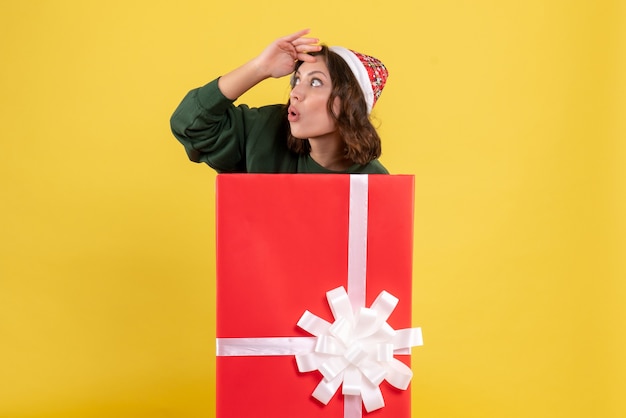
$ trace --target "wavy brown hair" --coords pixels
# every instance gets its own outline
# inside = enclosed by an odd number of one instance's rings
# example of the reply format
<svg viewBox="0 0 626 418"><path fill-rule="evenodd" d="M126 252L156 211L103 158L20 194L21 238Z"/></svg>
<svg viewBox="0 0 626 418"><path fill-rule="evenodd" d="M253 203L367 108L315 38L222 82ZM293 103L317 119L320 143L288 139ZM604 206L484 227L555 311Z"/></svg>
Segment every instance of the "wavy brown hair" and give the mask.
<svg viewBox="0 0 626 418"><path fill-rule="evenodd" d="M321 57L326 63L332 83L332 89L327 104L328 111L335 121L338 132L345 144L345 157L355 163L364 165L380 157L381 153L381 140L370 120L364 95L355 77L346 62L337 54L329 50L327 46L322 45L322 49L317 52L310 53L310 55ZM311 148L308 139L294 138L288 126L288 133L287 144L290 150L300 154L308 154ZM340 109L338 114L334 114L333 107L335 97L340 99ZM296 71L303 62L299 61L296 65ZM288 101L286 109L290 106Z"/></svg>

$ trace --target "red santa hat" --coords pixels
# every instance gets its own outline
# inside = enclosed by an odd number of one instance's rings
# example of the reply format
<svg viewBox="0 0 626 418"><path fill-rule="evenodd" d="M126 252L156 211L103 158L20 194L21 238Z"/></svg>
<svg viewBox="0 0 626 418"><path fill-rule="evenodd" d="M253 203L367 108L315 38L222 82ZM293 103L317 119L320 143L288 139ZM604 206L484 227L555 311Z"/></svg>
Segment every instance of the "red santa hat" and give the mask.
<svg viewBox="0 0 626 418"><path fill-rule="evenodd" d="M363 92L367 105L368 114L370 113L374 105L380 96L385 85L388 75L388 71L382 62L374 57L359 53L343 47L337 46L333 46L328 49L337 54L347 63L358 82Z"/></svg>

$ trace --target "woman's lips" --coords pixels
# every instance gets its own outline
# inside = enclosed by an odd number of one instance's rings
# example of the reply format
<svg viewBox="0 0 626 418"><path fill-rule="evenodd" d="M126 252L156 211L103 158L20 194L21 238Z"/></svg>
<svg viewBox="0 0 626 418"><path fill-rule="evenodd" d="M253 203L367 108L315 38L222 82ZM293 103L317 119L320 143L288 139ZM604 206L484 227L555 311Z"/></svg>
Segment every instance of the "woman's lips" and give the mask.
<svg viewBox="0 0 626 418"><path fill-rule="evenodd" d="M288 109L288 121L291 122L296 122L299 120L300 116L299 112L298 111L294 106L290 106Z"/></svg>

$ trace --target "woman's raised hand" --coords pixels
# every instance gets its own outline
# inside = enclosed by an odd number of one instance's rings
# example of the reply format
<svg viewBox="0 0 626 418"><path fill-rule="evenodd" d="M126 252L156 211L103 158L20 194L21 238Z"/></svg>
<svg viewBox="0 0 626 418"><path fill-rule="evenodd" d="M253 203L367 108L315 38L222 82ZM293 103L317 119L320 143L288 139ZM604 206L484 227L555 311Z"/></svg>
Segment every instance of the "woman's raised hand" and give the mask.
<svg viewBox="0 0 626 418"><path fill-rule="evenodd" d="M308 52L315 52L320 50L321 46L317 45L318 39L304 36L311 31L308 29L304 29L293 34L282 37L273 42L255 59L257 68L269 77L277 78L285 76L293 72L297 61L315 62L315 57L308 54Z"/></svg>
<svg viewBox="0 0 626 418"><path fill-rule="evenodd" d="M219 88L225 97L234 100L260 82L270 77L277 78L288 75L294 71L297 60L315 62L316 58L307 53L321 50L317 38L303 37L310 31L306 29L278 39L271 43L261 54L237 68L219 78L218 83Z"/></svg>

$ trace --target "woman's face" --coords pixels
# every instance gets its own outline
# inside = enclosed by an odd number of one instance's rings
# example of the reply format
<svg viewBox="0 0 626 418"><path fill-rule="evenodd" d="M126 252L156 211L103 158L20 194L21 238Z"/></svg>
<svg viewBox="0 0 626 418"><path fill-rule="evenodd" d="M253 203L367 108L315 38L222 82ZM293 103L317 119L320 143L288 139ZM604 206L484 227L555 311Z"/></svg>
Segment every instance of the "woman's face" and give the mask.
<svg viewBox="0 0 626 418"><path fill-rule="evenodd" d="M332 88L332 82L326 64L322 58L318 57L315 63L303 62L293 76L293 88L290 94L290 106L288 110L288 119L290 123L292 135L297 138L306 139L322 138L336 135L337 130L335 121L328 111L327 104ZM335 99L334 111L339 112L339 99Z"/></svg>

